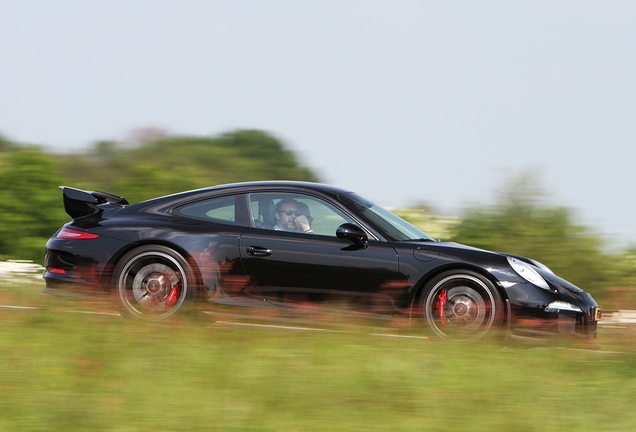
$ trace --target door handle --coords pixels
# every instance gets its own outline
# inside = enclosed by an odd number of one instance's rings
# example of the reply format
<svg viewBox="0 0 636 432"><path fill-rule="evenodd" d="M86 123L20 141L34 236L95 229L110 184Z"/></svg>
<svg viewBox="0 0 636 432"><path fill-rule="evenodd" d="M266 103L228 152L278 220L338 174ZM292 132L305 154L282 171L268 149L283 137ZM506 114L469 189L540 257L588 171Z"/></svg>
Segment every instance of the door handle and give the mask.
<svg viewBox="0 0 636 432"><path fill-rule="evenodd" d="M268 256L272 254L272 250L268 248L257 246L247 246L246 249L247 254L253 256Z"/></svg>

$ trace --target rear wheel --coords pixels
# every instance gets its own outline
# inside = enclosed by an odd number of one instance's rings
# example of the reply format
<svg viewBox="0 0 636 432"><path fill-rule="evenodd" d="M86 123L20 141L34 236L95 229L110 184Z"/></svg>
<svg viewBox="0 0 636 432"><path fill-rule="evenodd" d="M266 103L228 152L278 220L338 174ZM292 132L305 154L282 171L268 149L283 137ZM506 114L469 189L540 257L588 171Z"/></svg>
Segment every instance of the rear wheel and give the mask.
<svg viewBox="0 0 636 432"><path fill-rule="evenodd" d="M182 309L194 298L195 290L195 278L190 266L182 256L170 248L159 246L144 246L135 249L126 254L120 261L115 270L115 284L119 300L125 312L135 317L147 320L162 320L170 317Z"/></svg>
<svg viewBox="0 0 636 432"><path fill-rule="evenodd" d="M426 287L423 292L421 298L424 319L433 332L440 337L461 340L478 340L485 336L491 329L500 325L503 318L503 303L500 295L493 283L481 275L471 271L450 271L442 274L433 279Z"/></svg>

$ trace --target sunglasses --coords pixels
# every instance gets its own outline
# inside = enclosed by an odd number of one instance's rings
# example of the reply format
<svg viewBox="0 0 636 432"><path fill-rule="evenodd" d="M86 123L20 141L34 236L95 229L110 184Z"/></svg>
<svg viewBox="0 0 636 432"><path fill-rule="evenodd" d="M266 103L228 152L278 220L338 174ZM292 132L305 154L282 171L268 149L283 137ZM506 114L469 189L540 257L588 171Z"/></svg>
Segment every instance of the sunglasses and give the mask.
<svg viewBox="0 0 636 432"><path fill-rule="evenodd" d="M313 217L309 214L304 214L297 210L292 210L288 209L286 210L282 210L281 213L285 213L288 216L295 214L296 217L300 216L304 216L308 218L309 219L313 220Z"/></svg>
<svg viewBox="0 0 636 432"><path fill-rule="evenodd" d="M296 218L297 217L301 215L301 212L297 210L292 210L288 209L286 210L282 210L281 213L283 213L287 215L287 216L291 216L291 215L295 214Z"/></svg>

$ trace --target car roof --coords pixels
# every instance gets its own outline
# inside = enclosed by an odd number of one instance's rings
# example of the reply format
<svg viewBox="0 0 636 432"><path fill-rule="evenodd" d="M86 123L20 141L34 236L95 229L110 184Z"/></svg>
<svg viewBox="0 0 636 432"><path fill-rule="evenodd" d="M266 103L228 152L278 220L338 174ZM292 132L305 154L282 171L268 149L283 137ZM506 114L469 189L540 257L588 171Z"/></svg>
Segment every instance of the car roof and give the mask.
<svg viewBox="0 0 636 432"><path fill-rule="evenodd" d="M290 188L294 188L314 190L322 192L329 192L337 194L346 193L351 191L331 185L313 182L295 181L272 180L268 181L262 181L244 182L220 185L203 189L214 190L222 189L243 188L249 189L254 188L258 189L277 188L283 187Z"/></svg>
<svg viewBox="0 0 636 432"><path fill-rule="evenodd" d="M191 190L156 198L137 204L154 204L160 201L168 201L179 200L191 196L228 192L246 193L282 189L301 191L311 191L334 196L345 193L350 193L351 191L331 185L319 183L298 181L279 181L274 180L270 181L262 181L244 182L218 185L206 188Z"/></svg>

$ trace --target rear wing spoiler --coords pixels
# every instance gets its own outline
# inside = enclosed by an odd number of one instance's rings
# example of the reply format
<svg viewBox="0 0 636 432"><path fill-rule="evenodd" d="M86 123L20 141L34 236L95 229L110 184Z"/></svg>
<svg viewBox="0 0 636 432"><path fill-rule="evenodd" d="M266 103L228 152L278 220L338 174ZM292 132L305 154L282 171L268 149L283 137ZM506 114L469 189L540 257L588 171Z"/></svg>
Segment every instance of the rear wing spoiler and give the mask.
<svg viewBox="0 0 636 432"><path fill-rule="evenodd" d="M65 211L74 219L84 216L92 215L102 211L96 206L106 203L111 203L121 205L129 205L128 201L121 197L103 192L93 191L86 191L74 188L63 186L59 186L63 193L63 199Z"/></svg>

